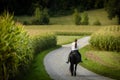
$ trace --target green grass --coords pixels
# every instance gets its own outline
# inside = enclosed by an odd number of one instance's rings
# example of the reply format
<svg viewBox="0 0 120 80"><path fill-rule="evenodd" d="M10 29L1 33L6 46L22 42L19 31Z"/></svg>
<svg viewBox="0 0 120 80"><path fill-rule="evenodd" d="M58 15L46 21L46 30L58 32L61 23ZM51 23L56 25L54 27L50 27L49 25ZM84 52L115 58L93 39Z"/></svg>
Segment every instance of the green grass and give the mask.
<svg viewBox="0 0 120 80"><path fill-rule="evenodd" d="M22 78L21 76L21 79L18 80L52 80L46 71L45 68L43 61L46 54L47 54L51 51L59 47L58 45L56 48L52 48L42 52L35 56L35 57L31 65L29 72L25 75L24 74Z"/></svg>
<svg viewBox="0 0 120 80"><path fill-rule="evenodd" d="M47 73L45 69L43 61L45 56L51 51L61 46L57 46L56 48L49 49L40 53L35 56L30 68L28 73L26 75L22 75L22 77L18 80L52 80L48 74ZM77 39L83 37L81 36L58 36L57 38L57 42L61 44L58 45L60 45L68 43L73 42L76 37Z"/></svg>
<svg viewBox="0 0 120 80"><path fill-rule="evenodd" d="M90 25L94 25L92 24L97 20L99 20L101 23L101 25L112 25L117 24L117 18L113 18L111 21L108 17L108 16L107 12L103 9L95 9L97 10L92 10L86 11L84 12L88 13L89 21ZM58 17L54 17L50 18L50 23L53 24L59 24L66 25L70 24L71 25L75 24L74 21L73 15L68 15L66 16ZM82 13L79 14L82 15Z"/></svg>
<svg viewBox="0 0 120 80"><path fill-rule="evenodd" d="M98 19L101 23L103 25L111 25L118 24L117 19L118 18L113 18L111 21L108 17L107 11L106 13L105 9L96 9L98 10L93 10L87 11L89 18L90 23L92 26L93 22L94 22Z"/></svg>
<svg viewBox="0 0 120 80"><path fill-rule="evenodd" d="M85 47L81 49L80 48L81 55L82 53L83 63L81 65L87 68L92 71L102 75L110 77L117 80L120 80L120 76L119 78L120 74L120 53L107 51L101 51L94 49L90 46L87 46Z"/></svg>
<svg viewBox="0 0 120 80"><path fill-rule="evenodd" d="M61 45L66 44L73 42L74 42L75 39L79 39L83 37L84 36L57 36L57 45Z"/></svg>
<svg viewBox="0 0 120 80"><path fill-rule="evenodd" d="M90 25L86 26L80 25L78 26L74 25L73 17L72 13L71 15L56 17L51 17L50 20L50 24L55 24L53 25L29 25L25 26L25 30L29 33L30 36L41 35L45 33L70 33L68 34L74 33L78 35L77 37L73 36L58 36L58 42L57 44L61 45L70 42L74 41L74 38L78 38L79 34L77 33L93 33L97 31L102 27L105 27L103 26L94 26L92 25L94 21L98 19L102 24L103 25L112 25L117 24L117 18L112 19L114 20L109 20L107 16L108 16L104 9L97 9L99 10L95 10L87 11L89 18ZM120 80L119 76L120 72L119 66L120 62L119 54L118 54L114 52L109 52L97 51L92 49L92 53L93 53L98 56L99 56L105 61L107 61L107 66L94 61L89 59L87 59L85 55L86 51L90 51L91 48L87 47L80 50L80 51L82 54L83 59L83 63L81 65L93 71L102 75L108 76L113 78L118 79ZM30 68L30 70L27 75L25 75L19 80L51 80L51 79L45 70L43 63L43 60L46 54L50 51L54 49L49 49L35 56L35 58ZM21 22L28 21L28 22L34 18L31 16L19 16L15 17L16 20ZM108 57L108 55L111 55L109 57ZM109 58L110 57L111 56L113 57ZM99 53L101 54L96 54ZM81 12L80 14L82 14ZM112 65L112 69L111 67Z"/></svg>
<svg viewBox="0 0 120 80"><path fill-rule="evenodd" d="M27 32L32 36L33 36L46 33L54 33L58 34L59 33L63 35L65 34L69 35L73 34L71 35L77 35L78 36L82 34L82 35L96 32L97 31L101 28L105 26L84 26L78 25L80 26L72 25L28 25L24 27Z"/></svg>
<svg viewBox="0 0 120 80"><path fill-rule="evenodd" d="M98 9L94 10L86 11L88 13L89 21L90 25L94 25L92 24L97 20L99 20L100 21L102 25L113 25L117 24L117 18L113 18L111 21L108 17L108 16L107 12L103 9ZM50 17L50 24L51 24L54 25L52 24L57 25L69 25L67 24L72 25L74 25L73 14L70 15L57 17ZM30 22L33 18L33 16L16 16L15 19L16 20L22 22L23 24L25 20L26 21ZM83 14L81 13L80 13L81 15Z"/></svg>
<svg viewBox="0 0 120 80"><path fill-rule="evenodd" d="M120 78L119 79L120 69L119 65L120 63L120 54L115 52L101 51L94 49L89 46L85 47L81 49L80 48L81 55L82 53L83 63L81 63L81 65L99 74L113 78L117 80L119 80ZM26 76L22 77L22 80L51 80L51 79L47 73L44 67L43 61L46 54L47 54L54 49L50 49L45 51L44 51L41 53L35 56L35 58L31 66L30 70ZM83 36L58 36L57 39L57 43L62 44L60 45L68 43L70 41L68 40L74 41L74 38L80 38ZM96 63L97 59L96 61L91 59L91 58L86 57L86 53L87 54L89 53L93 53L95 55L100 57L105 63L106 64L101 64L99 61L97 62Z"/></svg>

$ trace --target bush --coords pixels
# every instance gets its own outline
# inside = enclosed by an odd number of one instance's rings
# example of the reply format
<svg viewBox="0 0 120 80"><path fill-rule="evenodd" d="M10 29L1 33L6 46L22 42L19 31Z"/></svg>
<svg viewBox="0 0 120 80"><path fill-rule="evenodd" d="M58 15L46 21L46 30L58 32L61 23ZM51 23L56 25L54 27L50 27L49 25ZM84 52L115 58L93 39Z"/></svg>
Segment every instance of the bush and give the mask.
<svg viewBox="0 0 120 80"><path fill-rule="evenodd" d="M33 47L29 44L31 44L31 40L27 34L23 29L23 25L19 24L15 24L13 20L13 16L10 16L9 13L4 13L4 15L2 16L0 16L0 80L7 80L11 78L13 80L13 76L14 77L20 72L24 71L28 68L28 64L29 64L33 57L33 50L31 48Z"/></svg>
<svg viewBox="0 0 120 80"><path fill-rule="evenodd" d="M81 19L81 15L80 17L78 10L76 8L73 15L74 15L74 20L76 25L80 25L81 23L80 24Z"/></svg>
<svg viewBox="0 0 120 80"><path fill-rule="evenodd" d="M31 25L32 23L32 21L30 20L28 21L23 21L23 23L21 24L26 25Z"/></svg>
<svg viewBox="0 0 120 80"><path fill-rule="evenodd" d="M97 20L92 24L95 25L101 25L101 22L98 20Z"/></svg>
<svg viewBox="0 0 120 80"><path fill-rule="evenodd" d="M120 26L107 26L109 27L105 27L101 29L101 30L97 32L92 35L90 41L91 45L102 50L115 51L120 52L120 33L119 35L120 31Z"/></svg>
<svg viewBox="0 0 120 80"><path fill-rule="evenodd" d="M42 52L42 51L52 47L56 46L57 43L55 34L46 34L44 35L40 35L33 38L33 43L35 54Z"/></svg>
<svg viewBox="0 0 120 80"><path fill-rule="evenodd" d="M87 13L83 13L81 23L83 25L88 25L89 23L89 18Z"/></svg>
<svg viewBox="0 0 120 80"><path fill-rule="evenodd" d="M68 36L87 36L92 34L92 32L56 32L57 35L61 35Z"/></svg>
<svg viewBox="0 0 120 80"><path fill-rule="evenodd" d="M36 8L34 17L36 18L34 20L33 18L32 24L40 25L49 24L49 17L48 10L47 9L41 10L38 8Z"/></svg>

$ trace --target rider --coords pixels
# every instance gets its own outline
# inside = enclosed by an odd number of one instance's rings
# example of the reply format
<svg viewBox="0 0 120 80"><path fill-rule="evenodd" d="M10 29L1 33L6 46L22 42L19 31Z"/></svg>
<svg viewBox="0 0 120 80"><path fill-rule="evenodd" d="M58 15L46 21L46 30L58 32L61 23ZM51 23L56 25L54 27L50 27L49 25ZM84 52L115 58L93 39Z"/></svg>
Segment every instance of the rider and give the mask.
<svg viewBox="0 0 120 80"><path fill-rule="evenodd" d="M70 55L76 53L80 56L79 59L80 57L80 61L78 62L82 62L81 57L81 55L78 50L77 39L74 39L76 40L72 43L71 50L71 51L68 56L68 61L65 63L69 63L70 59Z"/></svg>

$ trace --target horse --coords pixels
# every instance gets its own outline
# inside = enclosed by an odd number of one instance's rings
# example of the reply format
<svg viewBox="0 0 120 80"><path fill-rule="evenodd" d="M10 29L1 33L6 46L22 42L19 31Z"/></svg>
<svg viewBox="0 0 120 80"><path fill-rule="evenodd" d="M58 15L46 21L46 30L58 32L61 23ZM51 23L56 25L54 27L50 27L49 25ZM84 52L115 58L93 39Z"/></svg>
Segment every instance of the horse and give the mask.
<svg viewBox="0 0 120 80"><path fill-rule="evenodd" d="M77 51L79 50L74 50L76 51L72 51L69 55L70 64L70 68L71 76L76 76L77 64L80 62L82 62L81 58L81 54Z"/></svg>

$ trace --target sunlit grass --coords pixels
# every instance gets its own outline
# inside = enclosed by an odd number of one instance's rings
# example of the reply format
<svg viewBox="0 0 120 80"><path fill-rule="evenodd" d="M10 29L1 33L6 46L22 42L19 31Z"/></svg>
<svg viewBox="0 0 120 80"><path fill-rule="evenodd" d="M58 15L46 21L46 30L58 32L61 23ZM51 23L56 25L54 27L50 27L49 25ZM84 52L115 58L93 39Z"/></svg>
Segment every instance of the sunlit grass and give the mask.
<svg viewBox="0 0 120 80"><path fill-rule="evenodd" d="M120 53L108 51L103 51L97 50L91 47L91 46L87 46L81 49L80 50L80 51L82 55L83 63L81 65L92 71L102 75L107 76L113 78L117 80L118 80L120 79L119 75L120 77Z"/></svg>
<svg viewBox="0 0 120 80"><path fill-rule="evenodd" d="M74 42L75 39L79 39L83 37L84 36L57 36L57 45L61 45L66 44L73 42Z"/></svg>
<svg viewBox="0 0 120 80"><path fill-rule="evenodd" d="M107 11L106 13L105 9L95 9L97 10L93 10L85 11L88 13L89 21L90 25L94 25L92 24L97 20L99 20L100 21L102 25L114 25L118 23L117 20L117 18L113 18L111 21L108 17ZM76 24L74 22L73 14L72 14L65 16L51 17L50 18L50 24L51 24L54 25L52 24L57 25L69 25L67 24L72 25ZM26 21L28 22L32 22L31 21L33 18L33 16L16 16L15 19L20 22L23 23ZM81 15L82 15L81 11L80 14Z"/></svg>
<svg viewBox="0 0 120 80"><path fill-rule="evenodd" d="M47 54L54 49L56 48L52 48L50 49L49 49L40 53L41 54L36 55L33 62L32 62L29 72L25 75L23 76L25 77L20 77L22 78L18 80L52 80L48 74L45 69L44 62L45 61L43 61L46 54Z"/></svg>
<svg viewBox="0 0 120 80"><path fill-rule="evenodd" d="M84 26L78 25L80 26L72 25L28 25L24 27L27 32L32 36L40 34L49 33L63 33L63 36L65 32L66 33L72 34L70 33L74 34L74 33L79 36L81 32L82 33L92 33L99 30L101 27L105 27L103 26Z"/></svg>

